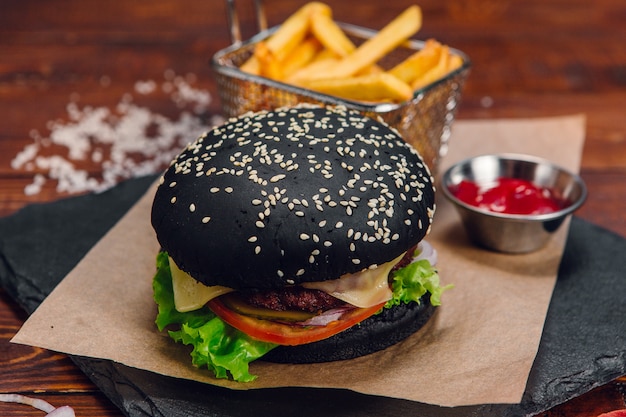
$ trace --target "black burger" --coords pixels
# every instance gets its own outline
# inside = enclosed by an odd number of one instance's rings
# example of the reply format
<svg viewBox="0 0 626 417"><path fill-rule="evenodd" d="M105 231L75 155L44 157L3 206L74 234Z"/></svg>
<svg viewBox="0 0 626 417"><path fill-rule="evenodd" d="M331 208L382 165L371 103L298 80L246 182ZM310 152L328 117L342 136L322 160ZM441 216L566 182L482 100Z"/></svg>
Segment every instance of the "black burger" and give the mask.
<svg viewBox="0 0 626 417"><path fill-rule="evenodd" d="M252 381L248 363L259 358L272 362L305 363L351 359L390 347L416 332L429 320L440 300L442 289L434 266L433 249L423 240L430 229L435 208L433 178L417 152L386 124L343 107L300 106L243 115L209 131L182 151L163 175L153 203L151 220L161 247L154 282L154 294L159 310L156 322L160 330L167 328L172 339L193 346L192 359L194 365L211 369L218 378Z"/></svg>

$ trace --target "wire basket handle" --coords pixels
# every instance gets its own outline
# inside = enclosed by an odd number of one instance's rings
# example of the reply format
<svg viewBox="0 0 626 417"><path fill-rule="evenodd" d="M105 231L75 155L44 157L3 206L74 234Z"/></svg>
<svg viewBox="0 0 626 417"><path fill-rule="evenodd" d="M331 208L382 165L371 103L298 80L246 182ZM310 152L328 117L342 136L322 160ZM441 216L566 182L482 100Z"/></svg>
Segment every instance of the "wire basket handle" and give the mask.
<svg viewBox="0 0 626 417"><path fill-rule="evenodd" d="M240 45L242 42L240 23L236 7L235 0L226 0L227 6L227 15L232 45ZM263 31L267 29L267 23L263 0L254 0L255 13L259 32Z"/></svg>

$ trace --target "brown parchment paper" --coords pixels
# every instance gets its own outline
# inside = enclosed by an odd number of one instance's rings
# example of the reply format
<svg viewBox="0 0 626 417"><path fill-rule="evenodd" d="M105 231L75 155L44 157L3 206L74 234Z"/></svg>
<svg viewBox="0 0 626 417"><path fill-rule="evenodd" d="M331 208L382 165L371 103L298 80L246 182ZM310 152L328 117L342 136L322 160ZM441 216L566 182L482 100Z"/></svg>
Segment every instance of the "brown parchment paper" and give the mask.
<svg viewBox="0 0 626 417"><path fill-rule="evenodd" d="M349 361L308 365L278 365L257 361L251 365L251 372L259 376L255 382L243 384L212 378L207 371L192 368L187 347L173 342L164 334L158 333L154 325L156 309L152 299L151 285L158 245L148 219L154 188L153 186L66 277L27 321L12 341L70 354L107 359L158 373L240 389L287 386L329 387L344 388L368 394L400 398L447 406L493 403L519 403L536 353L567 233L564 226L544 249L527 255L503 255L476 248L469 244L455 211L443 198L439 199L434 225L429 239L440 253L438 267L442 283L456 286L442 296L443 305L427 326L405 341L384 351ZM473 155L492 152L519 152L546 157L574 171L578 171L584 139L585 121L582 115L552 118L519 120L457 121L454 126L449 152L440 171L454 161Z"/></svg>

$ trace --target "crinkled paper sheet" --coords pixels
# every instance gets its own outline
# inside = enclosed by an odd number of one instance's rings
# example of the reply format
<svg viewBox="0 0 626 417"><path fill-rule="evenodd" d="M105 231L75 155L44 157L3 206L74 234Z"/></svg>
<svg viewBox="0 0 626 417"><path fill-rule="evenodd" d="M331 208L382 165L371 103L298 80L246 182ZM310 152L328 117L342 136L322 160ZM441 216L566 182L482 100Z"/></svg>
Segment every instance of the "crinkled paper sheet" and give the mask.
<svg viewBox="0 0 626 417"><path fill-rule="evenodd" d="M532 254L520 255L497 254L474 247L469 243L453 209L445 200L439 199L435 222L429 239L439 251L439 270L443 284L453 283L455 288L443 295L443 305L428 325L406 341L384 351L349 361L307 365L278 365L257 361L250 370L259 377L254 383L244 384L214 379L205 371L192 368L186 347L174 343L154 328L155 306L151 297L151 283L158 244L148 221L154 186L148 191L114 227L97 243L36 310L12 341L84 357L100 358L165 375L219 385L239 390L278 387L315 387L348 389L356 392L446 406L520 402L536 355L569 227L563 227L545 248ZM546 157L574 171L578 171L584 138L584 116L569 116L531 120L457 121L455 126L448 156L444 160L440 172L452 162L472 155L494 152L518 152Z"/></svg>

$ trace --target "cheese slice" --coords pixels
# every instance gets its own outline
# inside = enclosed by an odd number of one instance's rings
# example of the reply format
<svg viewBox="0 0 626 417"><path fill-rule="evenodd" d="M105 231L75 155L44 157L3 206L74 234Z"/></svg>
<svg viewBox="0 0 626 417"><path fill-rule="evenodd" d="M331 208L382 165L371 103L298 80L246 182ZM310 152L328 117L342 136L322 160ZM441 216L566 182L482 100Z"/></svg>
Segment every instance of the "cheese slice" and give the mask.
<svg viewBox="0 0 626 417"><path fill-rule="evenodd" d="M357 273L345 275L337 279L319 282L312 282L301 284L305 288L321 290L341 300L358 307L364 308L373 306L389 300L393 296L387 279L391 270L402 258L404 253L397 258L373 269L367 269ZM207 286L197 281L184 271L180 270L173 260L169 258L172 279L175 307L178 312L186 312L198 309L214 298L235 290L224 286Z"/></svg>
<svg viewBox="0 0 626 417"><path fill-rule="evenodd" d="M387 301L392 298L392 292L389 285L388 276L391 270L402 258L404 254L401 256L374 269L367 269L357 273L351 274L347 274L337 279L319 282L304 283L302 286L308 288L321 290L339 299L361 308L370 307L383 302Z"/></svg>
<svg viewBox="0 0 626 417"><path fill-rule="evenodd" d="M170 256L169 262L172 279L173 290L175 307L177 311L182 312L192 311L200 308L205 305L208 301L220 295L233 291L231 288L220 286L207 286L194 279L189 274L179 269Z"/></svg>

